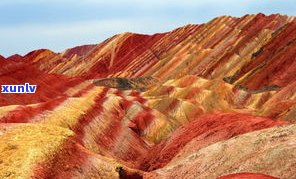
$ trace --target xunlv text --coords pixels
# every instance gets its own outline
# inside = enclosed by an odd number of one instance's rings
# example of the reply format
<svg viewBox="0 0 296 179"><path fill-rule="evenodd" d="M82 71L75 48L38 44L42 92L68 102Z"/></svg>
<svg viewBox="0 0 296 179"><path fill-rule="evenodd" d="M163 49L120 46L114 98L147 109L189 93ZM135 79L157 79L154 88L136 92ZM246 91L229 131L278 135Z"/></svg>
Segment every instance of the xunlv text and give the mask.
<svg viewBox="0 0 296 179"><path fill-rule="evenodd" d="M37 88L37 85L30 85L29 83L25 83L25 85L1 85L1 93L17 93L21 94L26 93L35 93Z"/></svg>

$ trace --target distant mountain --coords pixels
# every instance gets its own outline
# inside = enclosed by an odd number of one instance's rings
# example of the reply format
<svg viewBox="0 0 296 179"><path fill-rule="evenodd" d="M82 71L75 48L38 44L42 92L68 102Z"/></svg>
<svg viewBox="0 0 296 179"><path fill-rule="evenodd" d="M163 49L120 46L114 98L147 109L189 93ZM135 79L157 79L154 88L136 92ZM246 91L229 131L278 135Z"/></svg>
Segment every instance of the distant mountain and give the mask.
<svg viewBox="0 0 296 179"><path fill-rule="evenodd" d="M22 60L23 57L20 55L18 54L14 54L16 55L13 55L7 58L7 60L14 61L18 61Z"/></svg>
<svg viewBox="0 0 296 179"><path fill-rule="evenodd" d="M261 14L255 15L247 15L240 18L236 18L227 16L218 17L205 24L197 25L188 25L167 33L151 35L144 35L129 33L117 35L97 45L89 45L77 47L67 50L62 53L51 53L46 50L40 50L33 52L34 56L30 53L23 58L29 58L28 62L32 63L42 70L52 73L62 74L70 76L82 76L88 79L111 77L122 77L127 78L147 76L165 80L183 76L186 74L197 75L209 79L223 78L228 82L232 84L239 84L247 88L256 89L271 85L286 86L290 81L295 79L294 71L295 61L291 60L295 51L295 29L296 25L294 17L283 16L278 14L267 16Z"/></svg>

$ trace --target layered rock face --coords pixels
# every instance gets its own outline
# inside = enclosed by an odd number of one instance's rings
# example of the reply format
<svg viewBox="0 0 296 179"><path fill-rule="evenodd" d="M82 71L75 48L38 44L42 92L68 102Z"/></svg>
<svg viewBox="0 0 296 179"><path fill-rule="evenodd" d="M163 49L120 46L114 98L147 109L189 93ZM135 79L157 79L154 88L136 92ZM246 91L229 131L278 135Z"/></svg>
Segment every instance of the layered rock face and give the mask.
<svg viewBox="0 0 296 179"><path fill-rule="evenodd" d="M188 25L166 33L147 35L128 33L116 35L99 44L80 46L57 53L44 49L33 51L24 56L15 55L6 59L0 55L0 79L1 85L30 83L38 86L35 94L0 94L0 178L169 178L192 178L211 179L258 178L263 179L282 178L287 179L296 178L296 53L296 18L277 14L268 16L259 14L244 16L240 18L226 16L218 17L207 23L199 25Z"/></svg>

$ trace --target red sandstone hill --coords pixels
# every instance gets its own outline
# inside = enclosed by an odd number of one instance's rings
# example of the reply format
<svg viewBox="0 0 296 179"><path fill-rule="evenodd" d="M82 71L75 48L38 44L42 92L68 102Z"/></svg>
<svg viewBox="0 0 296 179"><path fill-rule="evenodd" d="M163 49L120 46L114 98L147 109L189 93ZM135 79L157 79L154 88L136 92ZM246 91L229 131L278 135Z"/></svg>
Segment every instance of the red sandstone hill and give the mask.
<svg viewBox="0 0 296 179"><path fill-rule="evenodd" d="M59 53L46 49L35 50L23 56L14 55L6 59L0 55L0 84L23 84L27 82L38 85L36 94L0 94L0 178L194 178L208 179L247 178L296 178L296 104L296 18L277 14L273 15L256 14L243 16L239 18L227 16L218 17L205 24L184 26L170 32L151 35L128 33L116 35L98 44L78 46Z"/></svg>
<svg viewBox="0 0 296 179"><path fill-rule="evenodd" d="M17 54L16 54L14 55L13 55L7 58L7 60L12 61L17 61L15 62L22 60L23 57L21 55Z"/></svg>
<svg viewBox="0 0 296 179"><path fill-rule="evenodd" d="M1 61L6 59L4 57L0 55L0 59Z"/></svg>

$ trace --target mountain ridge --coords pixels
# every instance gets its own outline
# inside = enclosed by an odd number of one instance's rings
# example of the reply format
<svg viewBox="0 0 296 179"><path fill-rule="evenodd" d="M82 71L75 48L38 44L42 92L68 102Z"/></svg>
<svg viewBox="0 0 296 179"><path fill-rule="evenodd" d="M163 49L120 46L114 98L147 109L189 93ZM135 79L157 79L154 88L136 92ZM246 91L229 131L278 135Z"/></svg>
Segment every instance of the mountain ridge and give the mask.
<svg viewBox="0 0 296 179"><path fill-rule="evenodd" d="M51 51L53 52L59 54L60 54L68 50L79 47L84 46L88 46L97 45L112 37L127 33L129 34L142 35L154 36L153 35L168 33L187 26L196 25L202 25L208 23L206 22L202 23L196 24L190 24L192 23L179 27L178 27L170 31L168 31L160 33L149 34L133 32L125 32L117 34L114 35L102 41L97 44L91 44L79 45L72 47L67 48L59 52L57 52ZM266 16L275 16L277 15L282 16L286 16L291 18L295 18L295 16L290 16L287 14L275 13L267 15L268 14L260 13L256 13L252 14L248 14L241 16L237 16L227 15L216 17L217 18L226 17L237 18L241 18L245 16L259 15ZM25 56L32 52L42 50L46 50L45 49L39 49L33 50L29 52L26 52L28 53L22 55L18 54L12 54L7 57L6 58L6 59L14 55L19 55L24 57ZM46 49L47 50L48 50L52 51L50 49ZM5 57L1 55L1 56L5 58Z"/></svg>
<svg viewBox="0 0 296 179"><path fill-rule="evenodd" d="M165 74L162 70L155 72L165 61L169 62L167 66L169 70L177 70L172 64L174 59L170 59L166 60L171 54L167 51L175 49L177 44L191 45L197 47L189 49L197 54L186 54L192 58L205 58L196 65L188 59L186 63L196 66L193 68L188 68L186 64L178 62L173 63L184 66L182 73L196 74L209 79L216 78L220 76L227 77L229 83L234 83L238 84L243 83L248 88L255 90L263 87L263 85L270 86L274 85L281 86L285 86L291 77L291 74L285 77L281 80L274 79L264 82L259 87L243 79L245 77L254 78L247 74L256 71L256 62L261 63L264 58L264 48L272 48L281 40L286 40L285 34L290 32L286 25L289 24L290 29L294 29L295 23L294 17L283 16L278 14L267 16L263 14L257 14L255 15L245 15L240 18L236 18L229 16L224 16L216 18L204 24L198 25L187 25L165 33L150 35L127 33L116 35L96 45L79 46L67 50L63 53L56 53L46 50L37 50L29 53L23 57L27 63L34 63L35 66L50 73L63 74L67 76L80 76L90 79L112 77L132 77L151 76L158 79L162 79ZM208 35L212 40L212 45L203 44L203 39L202 32L209 28L220 28L219 24L226 27L220 35L217 31ZM227 42L222 43L218 41L220 36L227 35L232 41L236 39L228 36L237 34L238 38L244 38L239 44L232 46L225 46ZM225 71L225 65L232 64L238 66L244 66L241 71L231 72L228 74L220 74L219 67ZM249 45L253 49L252 53L243 51L239 52L241 48L245 48L240 45ZM197 36L200 38L196 40L191 39L190 34L201 31ZM63 54L68 51L74 51L81 51L76 56L74 52L69 56ZM278 58L285 58L283 61L287 61L285 54L279 54L284 52L278 51ZM83 63L89 66L88 71L78 67ZM141 55L146 52L146 61L140 61ZM223 47L230 49L225 52L216 50ZM240 64L233 64L240 59L247 61ZM165 80L172 78L179 77L172 73L171 77L166 77ZM289 41L289 46L294 46L294 41ZM48 65L44 67L43 60L47 61ZM266 78L266 76L259 76L255 79ZM172 46L168 45L166 41L171 41ZM203 64L208 66L208 69L203 68ZM83 48L86 48L85 54L83 54ZM30 54L36 54L34 59ZM139 61L133 64L133 59ZM228 63L230 57L233 62ZM179 38L173 39L176 34ZM251 43L249 40L254 39L255 41ZM193 41L187 44L186 40ZM259 32L263 27L267 28ZM92 50L86 50L88 46ZM182 53L177 49L179 51L171 53ZM234 43L229 40L228 44ZM270 65L275 65L273 61ZM124 72L125 68L129 72ZM259 36L253 36L256 35L260 32ZM129 59L128 63L123 62L128 60ZM294 47L289 48L291 51ZM246 24L243 26L244 20ZM161 46L157 47L158 43ZM143 63L140 66L139 62ZM211 57L213 60L209 61ZM275 36L276 38L270 37Z"/></svg>

